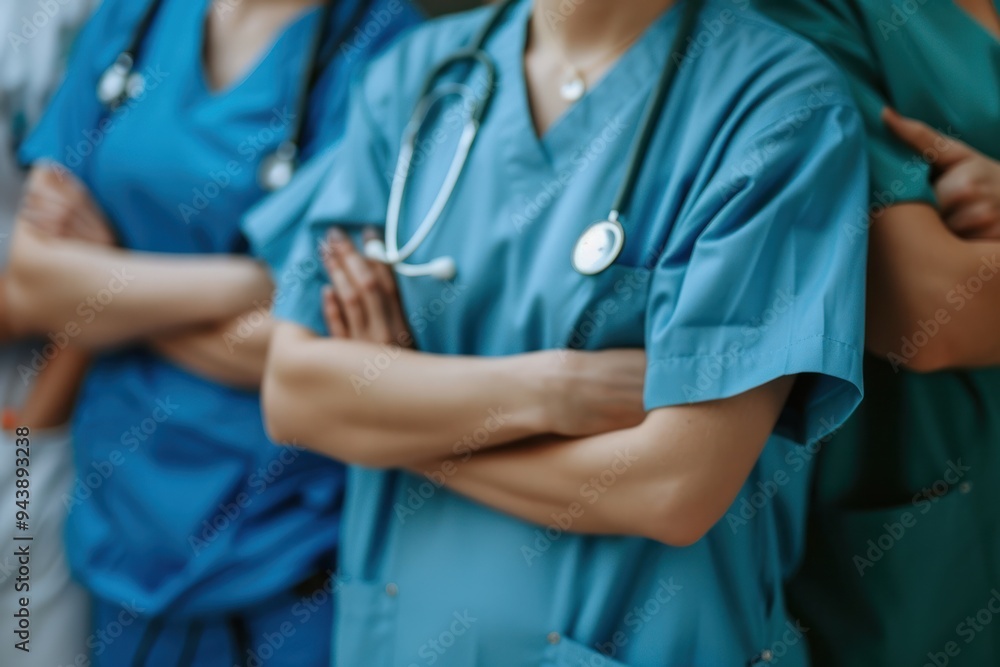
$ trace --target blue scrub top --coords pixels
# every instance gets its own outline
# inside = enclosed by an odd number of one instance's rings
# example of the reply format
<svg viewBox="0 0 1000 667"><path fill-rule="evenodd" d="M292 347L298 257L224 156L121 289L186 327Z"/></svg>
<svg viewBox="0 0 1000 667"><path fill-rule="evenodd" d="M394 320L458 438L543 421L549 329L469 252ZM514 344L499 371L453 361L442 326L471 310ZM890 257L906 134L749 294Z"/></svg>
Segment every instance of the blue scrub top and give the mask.
<svg viewBox="0 0 1000 667"><path fill-rule="evenodd" d="M621 180L642 111L678 28L680 6L664 14L593 89L538 139L531 122L522 65L530 2L517 5L486 46L499 67L497 93L453 197L413 262L451 255L458 266L454 281L398 277L403 303L419 349L428 353L493 356L556 348L643 347L648 355L645 400L648 409L729 397L788 374L802 374L763 454L726 517L693 547L674 548L642 538L578 535L565 514L540 527L498 512L403 471L351 468L346 499L335 664L377 666L743 665L780 658L783 665L804 665L803 633L786 615L781 587L800 555L810 462L816 446L849 415L860 399L866 239L850 235L867 209L867 176L861 120L843 79L822 53L802 39L731 0L708 0L657 128L625 226L627 243L615 265L597 276L581 276L569 265L574 242L589 224L606 216ZM482 10L427 24L374 62L353 98L345 142L313 163L299 190L282 193L247 220L251 245L269 260L282 284L278 316L323 333L319 293L325 280L314 251L329 225L383 224L398 145L425 72L469 39L487 18ZM447 104L424 131L401 225L401 242L410 238L441 184L462 124ZM601 498L598 485L584 484L577 503L585 509ZM476 87L477 72L447 76Z"/></svg>
<svg viewBox="0 0 1000 667"><path fill-rule="evenodd" d="M257 392L232 389L194 375L138 345L101 355L94 362L80 394L73 429L78 479L68 498L67 548L73 573L95 594L112 601L127 601L149 614L197 615L236 609L267 598L330 566L337 544L345 472L338 464L301 451L273 446L264 433ZM136 70L146 73L146 93L109 114L95 99L98 77L128 43L147 2L106 0L79 38L66 80L20 155L25 164L46 158L63 163L81 178L114 225L124 247L140 251L194 254L245 252L247 245L238 225L242 215L265 194L257 184L258 163L287 137L319 10L310 10L289 25L248 75L221 92L212 92L205 83L201 58L204 20L211 4L171 0L162 5L143 44ZM327 68L312 96L303 157L339 139L344 130L349 77L371 54L419 16L404 0L376 0ZM335 13L335 35L355 12L357 1L340 3ZM99 304L78 309L80 327L100 316Z"/></svg>

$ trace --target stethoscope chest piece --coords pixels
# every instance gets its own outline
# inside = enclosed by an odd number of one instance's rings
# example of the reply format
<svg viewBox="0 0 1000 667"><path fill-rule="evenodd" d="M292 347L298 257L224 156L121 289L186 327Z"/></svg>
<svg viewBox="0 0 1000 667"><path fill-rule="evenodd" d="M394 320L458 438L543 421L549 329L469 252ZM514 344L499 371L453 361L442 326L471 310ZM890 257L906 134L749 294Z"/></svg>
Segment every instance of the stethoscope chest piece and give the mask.
<svg viewBox="0 0 1000 667"><path fill-rule="evenodd" d="M620 254L624 246L625 234L622 224L617 220L606 219L596 222L589 226L581 235L577 241L573 250L572 261L573 268L582 275L595 275L601 273L613 264Z"/></svg>
<svg viewBox="0 0 1000 667"><path fill-rule="evenodd" d="M285 142L273 153L265 157L262 161L259 168L259 181L262 188L266 191L272 192L283 188L290 182L295 174L297 150L296 146L290 142Z"/></svg>
<svg viewBox="0 0 1000 667"><path fill-rule="evenodd" d="M132 58L127 54L122 54L102 75L99 80L97 94L98 100L105 106L112 107L118 104L128 96L129 79L132 74Z"/></svg>

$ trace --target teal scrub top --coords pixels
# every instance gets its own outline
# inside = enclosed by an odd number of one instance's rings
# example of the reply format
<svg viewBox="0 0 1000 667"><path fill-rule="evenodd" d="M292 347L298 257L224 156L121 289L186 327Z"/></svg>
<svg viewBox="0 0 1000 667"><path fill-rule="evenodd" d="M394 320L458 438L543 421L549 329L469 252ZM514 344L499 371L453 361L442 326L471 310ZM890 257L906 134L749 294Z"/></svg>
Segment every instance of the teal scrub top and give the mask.
<svg viewBox="0 0 1000 667"><path fill-rule="evenodd" d="M917 374L868 355L865 361L866 397L858 411L819 456L804 567L789 590L793 608L813 630L809 634L816 665L853 667L938 664L965 667L1000 664L1000 568L1000 505L991 494L1000 484L1000 370L994 367ZM878 116L885 104L959 138L994 159L1000 159L1000 41L953 2L850 0L828 0L790 3L783 0L757 0L773 17L816 41L844 68L870 136L871 205L874 209L909 201L935 203L928 165L886 129ZM972 292L942 294L942 306L951 313L959 310Z"/></svg>
<svg viewBox="0 0 1000 667"><path fill-rule="evenodd" d="M336 551L345 472L337 463L297 450L275 447L263 429L258 392L231 388L186 371L138 343L97 354L83 383L72 424L77 479L63 501L69 511L66 532L68 559L75 576L95 595L116 603L129 602L147 614L187 617L232 611L268 599L332 565ZM313 8L290 23L245 77L223 90L211 91L203 77L202 30L211 0L167 0L162 4L143 42L136 69L146 74L146 93L109 113L95 98L99 77L127 45L148 2L106 0L78 38L66 79L19 155L24 163L54 159L73 171L87 187L116 230L122 247L139 251L195 255L247 253L248 247L239 225L244 213L265 195L257 180L259 165L289 134L303 69L321 12ZM350 77L361 62L420 17L404 0L380 0L370 5L359 26L347 25L361 0L338 5L330 34L348 28L348 41L323 73L312 94L302 159L339 139L344 131ZM101 316L102 299L81 305L72 324L82 328ZM248 319L248 327L267 312L264 305ZM352 33L352 27L376 34Z"/></svg>
<svg viewBox="0 0 1000 667"><path fill-rule="evenodd" d="M399 470L350 469L345 509L334 664L348 667L596 665L741 665L782 656L784 665L805 664L801 634L786 614L781 589L800 553L811 443L844 421L860 399L865 243L843 233L865 206L867 177L861 121L844 82L828 60L802 39L728 0L708 0L694 36L699 40L684 63L658 125L626 223L626 245L616 263L598 276L581 276L569 264L574 241L589 224L608 215L640 117L678 27L680 5L660 17L599 83L538 139L529 112L522 63L531 2L516 4L485 46L498 67L498 88L464 172L437 226L413 256L414 263L451 255L458 265L455 280L397 277L418 350L438 354L496 356L546 349L646 348L646 408L656 408L733 396L786 374L803 374L769 443L726 518L693 547L676 549L639 537L586 536L564 530L565 516L544 527L513 518ZM425 74L484 25L486 9L431 22L372 63L354 94L345 142L313 163L300 186L265 203L246 221L251 244L271 264L281 284L276 315L323 333L319 294L326 279L316 261L316 247L329 226L382 225L399 143ZM454 103L432 116L420 142L401 227L401 242L410 238L443 179L462 126ZM478 87L478 70L441 77ZM585 509L601 496L585 484L578 502Z"/></svg>

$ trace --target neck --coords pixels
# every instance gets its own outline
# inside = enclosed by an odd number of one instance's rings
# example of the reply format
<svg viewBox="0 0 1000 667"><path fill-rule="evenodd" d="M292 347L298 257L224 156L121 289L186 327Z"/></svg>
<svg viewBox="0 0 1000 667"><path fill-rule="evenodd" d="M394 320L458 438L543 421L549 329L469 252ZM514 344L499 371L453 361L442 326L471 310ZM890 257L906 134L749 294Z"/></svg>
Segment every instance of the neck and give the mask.
<svg viewBox="0 0 1000 667"><path fill-rule="evenodd" d="M571 2L564 0L535 0L531 24L532 39L537 44L552 44L568 55L589 53L598 50L608 50L616 48L626 41L633 40L661 14L675 4L677 0L575 0Z"/></svg>

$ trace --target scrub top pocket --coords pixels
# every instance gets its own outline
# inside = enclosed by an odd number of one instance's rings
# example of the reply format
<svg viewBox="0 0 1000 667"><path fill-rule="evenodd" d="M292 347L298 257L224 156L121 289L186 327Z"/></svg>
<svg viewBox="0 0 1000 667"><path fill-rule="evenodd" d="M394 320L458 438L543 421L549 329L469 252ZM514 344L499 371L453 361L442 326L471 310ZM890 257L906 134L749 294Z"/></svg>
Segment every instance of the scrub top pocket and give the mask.
<svg viewBox="0 0 1000 667"><path fill-rule="evenodd" d="M990 581L992 566L986 561L982 535L975 524L977 508L972 494L987 491L967 482L955 486L943 496L920 496L908 504L875 509L841 511L818 516L814 529L836 545L836 551L822 563L830 580L838 582L839 601L823 615L841 616L835 627L822 628L829 636L808 636L816 649L847 664L863 667L881 667L885 655L895 656L899 664L924 664L926 646L946 647L951 641L972 658L970 663L956 658L955 664L981 664L971 654L977 654L991 642L990 633L968 636L972 626L962 626L966 613L954 618L941 617L931 624L927 619L938 614L937 601L962 599L958 606L972 616L990 601L991 591L980 583ZM922 628L920 642L914 642L905 632L891 631L885 626ZM855 653L840 654L846 648L838 638L850 628L852 632L865 631L846 647ZM884 644L891 637L903 639L896 645ZM807 600L805 590L798 590L799 602Z"/></svg>

